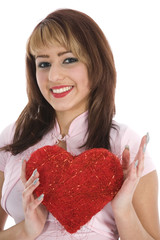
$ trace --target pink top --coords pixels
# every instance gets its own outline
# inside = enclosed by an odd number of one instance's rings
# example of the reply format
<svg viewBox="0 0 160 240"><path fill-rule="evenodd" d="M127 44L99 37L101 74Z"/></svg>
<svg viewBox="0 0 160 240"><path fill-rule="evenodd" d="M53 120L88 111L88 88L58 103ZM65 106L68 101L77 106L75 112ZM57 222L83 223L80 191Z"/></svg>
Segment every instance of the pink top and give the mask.
<svg viewBox="0 0 160 240"><path fill-rule="evenodd" d="M20 179L21 171L21 163L22 159L28 160L32 152L41 147L47 145L53 145L62 139L57 121L55 127L47 134L42 139L42 140L22 153L15 156L8 152L0 152L0 170L4 172L5 180L3 186L1 204L3 208L9 215L13 217L16 223L21 222L24 218L22 203L22 197L23 185ZM35 240L72 240L76 239L95 240L114 240L118 239L118 234L112 210L111 204L109 202L100 212L93 216L91 220L77 232L73 234L68 233L54 217L49 213L44 229L40 236ZM111 129L110 138L112 152L117 155L120 159L126 144L130 146L131 162L133 161L139 146L141 138L136 133L126 126L118 123L114 122L118 127L118 131L114 129ZM87 128L87 111L73 120L70 126L68 134L65 138L67 149L67 151L74 155L78 155L86 149L79 149L79 146L83 145ZM0 136L0 146L3 146L12 140L14 132L14 126L13 124L6 128ZM145 164L143 176L156 169L148 153L146 151L145 158Z"/></svg>

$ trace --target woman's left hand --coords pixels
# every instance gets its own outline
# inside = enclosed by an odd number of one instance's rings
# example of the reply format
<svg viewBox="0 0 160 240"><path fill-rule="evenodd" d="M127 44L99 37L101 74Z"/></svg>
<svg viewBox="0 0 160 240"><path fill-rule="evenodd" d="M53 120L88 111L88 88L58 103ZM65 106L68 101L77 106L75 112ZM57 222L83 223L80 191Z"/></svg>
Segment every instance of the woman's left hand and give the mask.
<svg viewBox="0 0 160 240"><path fill-rule="evenodd" d="M129 165L130 160L130 156L129 149L127 148L123 151L122 158L122 164L124 176L124 181L122 187L114 198L111 203L112 205L113 211L118 211L123 212L128 210L132 204L132 201L135 190L142 175L144 167L144 157L145 151L149 138L148 134L142 138L139 148L138 152L133 162Z"/></svg>

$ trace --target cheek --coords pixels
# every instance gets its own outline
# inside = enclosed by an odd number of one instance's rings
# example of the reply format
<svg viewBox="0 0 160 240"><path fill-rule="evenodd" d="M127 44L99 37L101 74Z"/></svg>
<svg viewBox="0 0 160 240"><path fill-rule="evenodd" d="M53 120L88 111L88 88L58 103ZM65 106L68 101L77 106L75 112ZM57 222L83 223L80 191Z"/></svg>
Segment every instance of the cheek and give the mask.
<svg viewBox="0 0 160 240"><path fill-rule="evenodd" d="M36 77L37 83L40 89L40 82L41 84L40 76L37 72L36 75Z"/></svg>
<svg viewBox="0 0 160 240"><path fill-rule="evenodd" d="M77 84L77 87L81 88L85 88L86 90L88 89L89 91L90 87L90 82L88 76L88 72L86 66L82 66L84 67L80 67L74 71L72 73Z"/></svg>
<svg viewBox="0 0 160 240"><path fill-rule="evenodd" d="M90 82L88 78L88 76L86 73L85 76L84 74L80 80L80 85L82 90L83 88L84 92L90 92Z"/></svg>
<svg viewBox="0 0 160 240"><path fill-rule="evenodd" d="M37 73L36 76L37 83L39 88L40 88L41 91L43 91L46 84L45 76L43 74Z"/></svg>
<svg viewBox="0 0 160 240"><path fill-rule="evenodd" d="M37 79L37 84L41 92L42 92L43 89L42 84L40 80L41 79Z"/></svg>

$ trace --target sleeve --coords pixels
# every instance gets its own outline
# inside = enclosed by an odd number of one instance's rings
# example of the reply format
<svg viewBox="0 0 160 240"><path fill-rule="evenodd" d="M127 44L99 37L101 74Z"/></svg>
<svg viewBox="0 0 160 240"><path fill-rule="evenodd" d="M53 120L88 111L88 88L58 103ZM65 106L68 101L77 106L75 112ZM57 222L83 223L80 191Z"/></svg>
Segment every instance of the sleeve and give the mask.
<svg viewBox="0 0 160 240"><path fill-rule="evenodd" d="M135 158L138 151L141 140L142 137L138 135L138 134L128 127L127 128L124 134L121 139L121 154L125 148L126 145L128 145L130 150L130 163L134 161ZM147 149L146 149L144 161L144 170L142 176L143 176L151 172L156 169L152 159Z"/></svg>
<svg viewBox="0 0 160 240"><path fill-rule="evenodd" d="M12 139L13 139L14 129L14 124L9 125L7 128L4 129L0 135L0 147L2 147L10 143L11 143ZM1 151L0 152L0 171L4 172L5 166L10 153L9 152Z"/></svg>

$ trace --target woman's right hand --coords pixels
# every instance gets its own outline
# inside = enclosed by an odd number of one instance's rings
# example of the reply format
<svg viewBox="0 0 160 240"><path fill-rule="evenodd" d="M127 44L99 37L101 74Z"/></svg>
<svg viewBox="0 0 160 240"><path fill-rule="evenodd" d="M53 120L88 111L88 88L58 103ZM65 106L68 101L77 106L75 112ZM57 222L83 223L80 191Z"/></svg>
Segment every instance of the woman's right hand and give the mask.
<svg viewBox="0 0 160 240"><path fill-rule="evenodd" d="M38 236L39 236L43 229L47 218L48 213L46 209L41 203L43 200L44 195L43 194L37 198L36 199L33 193L40 183L39 180L39 173L35 170L31 177L30 177L27 182L26 177L26 161L24 160L22 164L22 170L21 179L24 185L24 190L22 196L24 213L25 217L24 224L24 230L29 239L34 239Z"/></svg>

